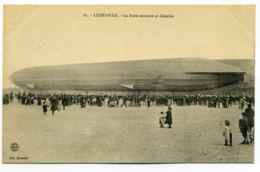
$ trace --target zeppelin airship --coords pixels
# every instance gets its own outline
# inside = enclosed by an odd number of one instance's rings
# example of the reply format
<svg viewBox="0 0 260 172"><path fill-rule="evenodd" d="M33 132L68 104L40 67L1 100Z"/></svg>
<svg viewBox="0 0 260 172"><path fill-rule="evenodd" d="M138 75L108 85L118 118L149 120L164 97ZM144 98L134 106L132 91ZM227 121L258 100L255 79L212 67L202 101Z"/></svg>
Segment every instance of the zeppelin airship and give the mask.
<svg viewBox="0 0 260 172"><path fill-rule="evenodd" d="M19 87L34 90L57 90L94 91L129 91L133 90L142 91L192 91L212 89L238 83L244 81L244 72L238 68L213 60L194 58L177 59L144 60L111 62L76 64L52 66L43 66L26 68L16 72L11 77L12 82Z"/></svg>

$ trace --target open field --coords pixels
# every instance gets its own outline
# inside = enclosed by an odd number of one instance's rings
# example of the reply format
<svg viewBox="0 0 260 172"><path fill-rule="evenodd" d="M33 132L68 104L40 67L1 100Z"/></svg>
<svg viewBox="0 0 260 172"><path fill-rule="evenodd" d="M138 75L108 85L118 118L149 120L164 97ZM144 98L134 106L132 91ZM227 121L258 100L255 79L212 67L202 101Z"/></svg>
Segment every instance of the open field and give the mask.
<svg viewBox="0 0 260 172"><path fill-rule="evenodd" d="M16 104L4 105L4 162L15 163L105 163L110 162L117 163L164 163L187 162L253 162L254 150L254 145L240 145L241 139L241 135L238 128L238 122L240 111L236 105L228 109L209 108L200 106L178 107L173 106L173 117L174 123L172 129L164 128L159 128L158 121L160 111L166 111L167 107L154 107L150 108L144 107L119 108L89 107L82 109L75 105L70 107L64 111L58 112L52 117L50 111L47 116L43 115L41 107L37 106L24 106ZM230 120L233 133L233 147L223 147L224 141L222 134L225 119ZM19 150L14 152L10 148L10 144L15 142L19 144ZM27 159L19 160L16 158L23 158L27 156Z"/></svg>

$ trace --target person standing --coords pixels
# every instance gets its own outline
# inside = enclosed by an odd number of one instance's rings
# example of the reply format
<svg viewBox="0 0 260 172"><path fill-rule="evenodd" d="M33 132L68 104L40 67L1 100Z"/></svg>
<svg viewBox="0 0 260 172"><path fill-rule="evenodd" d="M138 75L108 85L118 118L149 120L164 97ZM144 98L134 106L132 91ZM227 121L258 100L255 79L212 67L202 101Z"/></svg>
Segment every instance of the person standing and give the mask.
<svg viewBox="0 0 260 172"><path fill-rule="evenodd" d="M44 115L46 115L48 110L48 106L46 102L47 101L44 101L42 106Z"/></svg>
<svg viewBox="0 0 260 172"><path fill-rule="evenodd" d="M166 118L163 112L160 113L159 122L160 128L163 128L166 120Z"/></svg>
<svg viewBox="0 0 260 172"><path fill-rule="evenodd" d="M240 131L243 137L243 142L240 144L249 144L248 137L248 132L249 128L248 119L245 113L243 111L242 115L242 119L239 119L239 125Z"/></svg>
<svg viewBox="0 0 260 172"><path fill-rule="evenodd" d="M225 139L225 144L223 145L228 146L232 146L232 134L230 126L230 121L229 120L225 120L225 128L223 134L223 135Z"/></svg>
<svg viewBox="0 0 260 172"><path fill-rule="evenodd" d="M166 113L166 122L164 123L168 124L168 128L171 128L172 122L172 109L169 105L168 110Z"/></svg>
<svg viewBox="0 0 260 172"><path fill-rule="evenodd" d="M61 99L61 103L62 103L63 110L65 110L67 103L67 98L64 94Z"/></svg>
<svg viewBox="0 0 260 172"><path fill-rule="evenodd" d="M52 97L51 101L50 99L51 107L50 108L52 112L53 117L54 115L54 114L57 109L57 101L55 97Z"/></svg>
<svg viewBox="0 0 260 172"><path fill-rule="evenodd" d="M253 143L254 137L254 132L253 134L254 130L253 132L254 128L254 110L252 109L252 105L250 104L248 104L248 106L245 110L245 112L244 112L248 120L248 128L249 126L248 130L250 141L250 143Z"/></svg>
<svg viewBox="0 0 260 172"><path fill-rule="evenodd" d="M147 104L148 108L149 108L151 104L151 101L148 97Z"/></svg>

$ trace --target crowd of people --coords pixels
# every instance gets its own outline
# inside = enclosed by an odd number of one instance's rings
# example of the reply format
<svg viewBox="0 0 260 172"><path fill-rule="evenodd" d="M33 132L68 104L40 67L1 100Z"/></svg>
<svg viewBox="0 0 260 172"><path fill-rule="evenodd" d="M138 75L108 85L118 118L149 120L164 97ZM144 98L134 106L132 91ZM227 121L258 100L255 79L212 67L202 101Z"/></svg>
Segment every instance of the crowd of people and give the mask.
<svg viewBox="0 0 260 172"><path fill-rule="evenodd" d="M32 105L36 104L40 106L44 105L50 107L51 111L61 110L61 109L65 110L69 106L74 104L79 105L82 109L88 106L121 107L130 107L147 106L147 107L164 105L168 106L171 105L182 106L197 105L206 106L214 108L227 108L235 104L239 104L239 108L243 109L245 105L249 103L252 104L254 103L254 96L246 96L224 95L204 95L200 94L192 95L166 95L162 96L154 95L95 95L68 94L45 94L23 93L19 92L15 94L11 92L9 94L5 94L3 98L3 103L8 104L16 99L20 104L25 105Z"/></svg>
<svg viewBox="0 0 260 172"><path fill-rule="evenodd" d="M192 105L205 106L211 108L229 108L230 106L237 105L242 111L240 120L239 121L239 128L244 140L243 140L242 144L249 144L253 142L254 130L254 111L251 106L254 105L254 96L230 95L212 95L206 94L184 95L123 95L93 95L71 94L40 94L20 92L16 93L11 92L3 95L3 104L7 104L11 103L15 101L21 104L26 106L31 105L35 105L42 106L43 112L46 115L50 110L53 116L56 111L66 110L66 108L72 105L77 105L84 109L89 106L108 107L137 107L144 106L148 107L155 106L168 106L168 109L166 113L161 112L161 115L159 119L159 123L160 127L165 127L165 123L170 129L172 124L172 111L171 106L188 106ZM229 145L232 146L232 133L230 127L230 121L225 120L225 128L223 135L225 138L225 146Z"/></svg>

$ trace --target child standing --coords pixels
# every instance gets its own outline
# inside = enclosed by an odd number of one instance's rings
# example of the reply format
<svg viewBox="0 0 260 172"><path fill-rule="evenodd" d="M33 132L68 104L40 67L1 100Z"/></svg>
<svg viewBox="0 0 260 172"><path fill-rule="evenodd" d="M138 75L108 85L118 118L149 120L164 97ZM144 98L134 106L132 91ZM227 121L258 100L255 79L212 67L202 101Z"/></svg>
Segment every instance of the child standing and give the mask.
<svg viewBox="0 0 260 172"><path fill-rule="evenodd" d="M230 121L229 120L225 120L225 128L223 132L223 135L225 139L225 144L223 145L228 146L232 146L232 134L230 126Z"/></svg>
<svg viewBox="0 0 260 172"><path fill-rule="evenodd" d="M163 112L160 113L159 122L160 128L163 128L166 120L165 116Z"/></svg>

